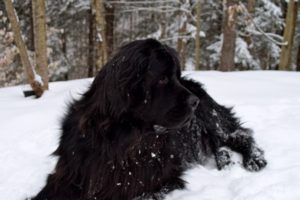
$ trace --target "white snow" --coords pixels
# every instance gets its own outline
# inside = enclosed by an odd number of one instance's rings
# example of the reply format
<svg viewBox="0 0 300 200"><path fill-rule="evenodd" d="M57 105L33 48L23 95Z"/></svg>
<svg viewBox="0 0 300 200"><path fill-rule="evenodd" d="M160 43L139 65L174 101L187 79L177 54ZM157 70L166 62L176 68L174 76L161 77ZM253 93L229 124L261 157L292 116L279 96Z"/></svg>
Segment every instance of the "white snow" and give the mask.
<svg viewBox="0 0 300 200"><path fill-rule="evenodd" d="M167 200L272 200L300 200L300 194L300 73L292 72L235 72L231 73L213 72L186 72L189 76L202 82L212 97L220 103L231 106L235 106L235 110L247 127L253 128L256 141L265 151L268 165L262 172L252 173L247 171L238 163L223 171L219 171L213 167L203 166L196 166L185 173L184 178L187 182L187 189L180 191L176 191L167 196ZM24 98L21 93L25 86L20 86L0 89L0 196L0 200L22 200L35 194L42 188L48 174L52 171L55 165L56 159L50 156L57 146L59 134L60 119L64 115L66 104L74 98L78 98L91 82L91 78L81 80L50 83L50 89L41 99Z"/></svg>

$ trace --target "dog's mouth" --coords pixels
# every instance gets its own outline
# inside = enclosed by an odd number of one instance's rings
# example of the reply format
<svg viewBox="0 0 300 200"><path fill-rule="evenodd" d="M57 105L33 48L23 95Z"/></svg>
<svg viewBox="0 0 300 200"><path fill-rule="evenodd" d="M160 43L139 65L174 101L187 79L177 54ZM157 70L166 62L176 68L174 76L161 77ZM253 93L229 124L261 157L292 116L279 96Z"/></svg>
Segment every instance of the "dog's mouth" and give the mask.
<svg viewBox="0 0 300 200"><path fill-rule="evenodd" d="M160 125L157 124L153 125L153 128L156 133L166 133L173 130L177 130L182 128L185 127L189 127L191 123L193 116L194 115L191 115L189 116L181 123L177 126L173 127L168 127Z"/></svg>
<svg viewBox="0 0 300 200"><path fill-rule="evenodd" d="M153 128L156 133L163 133L167 132L168 128L165 127L160 125L153 125Z"/></svg>
<svg viewBox="0 0 300 200"><path fill-rule="evenodd" d="M186 120L182 123L182 127L185 127L188 126L186 127L190 126L193 116L194 115L189 115Z"/></svg>

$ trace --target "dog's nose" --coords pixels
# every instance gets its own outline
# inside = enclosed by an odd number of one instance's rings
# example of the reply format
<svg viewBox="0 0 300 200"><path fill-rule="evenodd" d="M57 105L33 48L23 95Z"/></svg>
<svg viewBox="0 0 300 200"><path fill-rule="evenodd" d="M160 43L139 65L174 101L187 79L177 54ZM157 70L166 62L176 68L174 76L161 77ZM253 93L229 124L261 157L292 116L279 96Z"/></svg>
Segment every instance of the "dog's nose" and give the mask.
<svg viewBox="0 0 300 200"><path fill-rule="evenodd" d="M196 109L199 103L199 100L196 96L192 95L188 98L188 103L192 108L194 111Z"/></svg>

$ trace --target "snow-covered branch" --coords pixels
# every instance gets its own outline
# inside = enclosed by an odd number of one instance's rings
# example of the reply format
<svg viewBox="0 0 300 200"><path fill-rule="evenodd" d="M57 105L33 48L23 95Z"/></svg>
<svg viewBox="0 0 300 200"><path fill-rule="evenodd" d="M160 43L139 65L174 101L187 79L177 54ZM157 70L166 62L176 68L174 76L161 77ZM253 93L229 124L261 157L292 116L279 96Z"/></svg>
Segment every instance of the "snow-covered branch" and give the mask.
<svg viewBox="0 0 300 200"><path fill-rule="evenodd" d="M139 4L152 4L167 3L173 3L178 1L170 0L154 0L152 1L107 1L107 3L114 4L123 4L127 5L132 4L134 5Z"/></svg>
<svg viewBox="0 0 300 200"><path fill-rule="evenodd" d="M258 35L262 35L266 37L267 39L276 44L281 46L285 46L289 43L283 41L283 38L279 36L272 33L267 33L262 30L254 21L252 16L250 14L245 6L242 2L239 2L240 7L245 15L246 15L250 23L254 26L256 30L247 29L248 32L251 33ZM280 40L282 41L278 41L273 38L275 38Z"/></svg>
<svg viewBox="0 0 300 200"><path fill-rule="evenodd" d="M160 6L155 8L153 7L138 7L134 6L130 8L122 11L122 12L127 13L125 12L130 12L145 11L149 11L161 13L162 13L174 12L179 9L174 7L168 6Z"/></svg>
<svg viewBox="0 0 300 200"><path fill-rule="evenodd" d="M163 42L172 40L176 40L180 38L183 39L192 39L195 37L191 36L173 36L175 37L164 38L160 39L160 41L164 41Z"/></svg>

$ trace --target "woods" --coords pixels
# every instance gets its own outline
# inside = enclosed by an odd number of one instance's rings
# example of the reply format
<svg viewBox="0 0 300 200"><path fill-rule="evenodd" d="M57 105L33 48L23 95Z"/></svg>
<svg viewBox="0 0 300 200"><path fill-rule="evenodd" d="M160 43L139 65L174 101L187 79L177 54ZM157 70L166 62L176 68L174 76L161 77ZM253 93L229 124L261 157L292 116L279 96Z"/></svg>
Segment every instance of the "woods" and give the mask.
<svg viewBox="0 0 300 200"><path fill-rule="evenodd" d="M224 71L230 71L234 69L234 64L235 66L234 60L236 37L236 27L238 11L239 9L238 0L224 0L223 3L223 25L222 23L223 38L221 54L221 58L219 70Z"/></svg>
<svg viewBox="0 0 300 200"><path fill-rule="evenodd" d="M36 96L39 97L42 95L43 91L43 83L39 80L39 76L36 73L30 62L26 47L22 37L21 32L19 25L18 19L15 13L16 13L12 3L10 0L6 0L4 1L8 17L10 21L13 33L14 40L16 45L19 50L19 52L22 64L26 73L28 81L32 88L35 93Z"/></svg>
<svg viewBox="0 0 300 200"><path fill-rule="evenodd" d="M283 45L281 51L281 55L280 59L279 68L282 70L289 70L290 68L289 69L291 62L291 55L292 51L296 25L298 8L298 1L296 0L290 0L288 4L288 7L286 15L286 23L284 33L284 41L287 42L287 45Z"/></svg>
<svg viewBox="0 0 300 200"><path fill-rule="evenodd" d="M48 69L47 50L47 33L46 26L45 5L45 1L43 0L32 0L32 12L33 18L32 16L33 23L34 41L35 57L36 67L38 74L40 74L42 79L43 85L43 89L46 90L48 89L48 72L47 67Z"/></svg>
<svg viewBox="0 0 300 200"><path fill-rule="evenodd" d="M29 83L34 88L40 88L39 97L48 87L48 81L67 80L94 76L106 62L117 48L124 44L134 40L152 37L160 40L176 49L181 59L182 68L190 70L219 70L224 71L247 70L300 70L300 55L299 51L300 41L300 14L298 1L262 0L263 1L249 0L240 1L234 0L168 0L164 1L156 0L151 1L133 0L76 0L72 1L62 0L58 1L40 0L15 0L13 4L11 0L6 0L0 4L0 87L12 85ZM18 20L11 17L15 8Z"/></svg>

